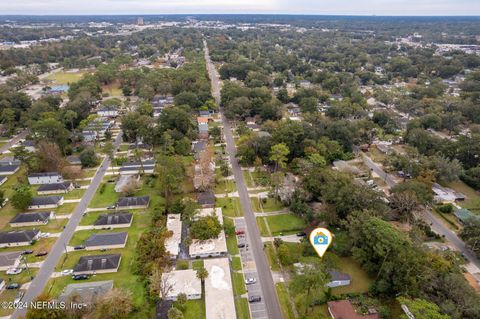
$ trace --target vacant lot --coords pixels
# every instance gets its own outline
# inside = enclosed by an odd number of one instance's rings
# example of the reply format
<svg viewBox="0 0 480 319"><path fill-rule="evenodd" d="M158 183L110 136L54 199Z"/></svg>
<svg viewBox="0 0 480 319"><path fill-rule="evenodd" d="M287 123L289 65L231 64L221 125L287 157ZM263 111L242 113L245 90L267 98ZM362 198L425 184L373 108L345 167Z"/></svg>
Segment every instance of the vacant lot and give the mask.
<svg viewBox="0 0 480 319"><path fill-rule="evenodd" d="M280 233L286 234L293 233L297 231L302 230L306 227L305 222L300 218L292 214L280 214L282 215L277 215L265 217L257 217L257 222L260 228L261 235L265 237L270 236L266 223L268 224L270 230L272 235L275 236L280 235Z"/></svg>
<svg viewBox="0 0 480 319"><path fill-rule="evenodd" d="M59 85L75 83L81 79L85 73L83 72L68 72L60 71L62 72L57 72L48 76L46 79L53 81L54 86L55 85Z"/></svg>

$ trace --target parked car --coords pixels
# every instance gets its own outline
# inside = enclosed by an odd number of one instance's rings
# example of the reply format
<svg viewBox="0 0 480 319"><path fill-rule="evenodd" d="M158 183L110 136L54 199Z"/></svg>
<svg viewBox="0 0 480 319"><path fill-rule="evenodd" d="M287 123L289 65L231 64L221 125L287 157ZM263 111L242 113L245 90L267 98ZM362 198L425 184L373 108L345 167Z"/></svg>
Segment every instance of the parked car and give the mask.
<svg viewBox="0 0 480 319"><path fill-rule="evenodd" d="M37 257L44 256L45 256L49 253L46 251L40 251L36 253L35 256Z"/></svg>
<svg viewBox="0 0 480 319"><path fill-rule="evenodd" d="M7 284L6 289L17 289L21 286L17 283L12 283L8 285Z"/></svg>
<svg viewBox="0 0 480 319"><path fill-rule="evenodd" d="M259 296L252 296L248 298L249 303L261 302L259 301L261 301L261 297Z"/></svg>
<svg viewBox="0 0 480 319"><path fill-rule="evenodd" d="M14 300L14 305L17 305L22 299L24 295L24 292L23 291L19 291L16 296Z"/></svg>
<svg viewBox="0 0 480 319"><path fill-rule="evenodd" d="M256 282L256 278L252 277L247 278L245 280L245 284L248 285L255 284Z"/></svg>
<svg viewBox="0 0 480 319"><path fill-rule="evenodd" d="M21 268L11 268L6 271L7 276L8 275L14 275L19 274L24 270Z"/></svg>
<svg viewBox="0 0 480 319"><path fill-rule="evenodd" d="M237 235L241 235L245 234L245 231L243 230L238 230L234 233Z"/></svg>
<svg viewBox="0 0 480 319"><path fill-rule="evenodd" d="M62 270L61 273L63 275L69 275L73 274L73 269L64 269L66 270Z"/></svg>
<svg viewBox="0 0 480 319"><path fill-rule="evenodd" d="M46 232L48 233L41 233L39 234L39 238L46 238L50 236L50 233Z"/></svg>
<svg viewBox="0 0 480 319"><path fill-rule="evenodd" d="M22 255L26 255L34 253L33 252L33 250L24 250L22 253Z"/></svg>
<svg viewBox="0 0 480 319"><path fill-rule="evenodd" d="M89 278L89 275L85 274L80 274L82 275L73 275L72 278L74 280L85 280Z"/></svg>
<svg viewBox="0 0 480 319"><path fill-rule="evenodd" d="M300 232L297 232L296 235L298 237L305 237L307 235L306 232L302 232L304 231Z"/></svg>
<svg viewBox="0 0 480 319"><path fill-rule="evenodd" d="M75 250L81 250L85 249L85 246L83 245L77 245L79 246L75 246L74 249Z"/></svg>
<svg viewBox="0 0 480 319"><path fill-rule="evenodd" d="M110 210L112 209L115 209L116 207L116 205L111 205L106 208Z"/></svg>
<svg viewBox="0 0 480 319"><path fill-rule="evenodd" d="M246 244L244 243L238 243L237 246L238 248L242 248L246 247Z"/></svg>

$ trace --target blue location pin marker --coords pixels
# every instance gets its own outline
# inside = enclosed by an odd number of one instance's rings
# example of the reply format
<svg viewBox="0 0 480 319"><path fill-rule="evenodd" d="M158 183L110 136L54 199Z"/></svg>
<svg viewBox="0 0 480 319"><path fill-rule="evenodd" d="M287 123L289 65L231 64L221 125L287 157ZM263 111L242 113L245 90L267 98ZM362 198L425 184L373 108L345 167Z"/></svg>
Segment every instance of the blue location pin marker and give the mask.
<svg viewBox="0 0 480 319"><path fill-rule="evenodd" d="M332 235L329 230L328 230L324 228L316 228L311 232L309 237L310 241L311 244L319 256L322 257L326 252L328 248L332 242Z"/></svg>

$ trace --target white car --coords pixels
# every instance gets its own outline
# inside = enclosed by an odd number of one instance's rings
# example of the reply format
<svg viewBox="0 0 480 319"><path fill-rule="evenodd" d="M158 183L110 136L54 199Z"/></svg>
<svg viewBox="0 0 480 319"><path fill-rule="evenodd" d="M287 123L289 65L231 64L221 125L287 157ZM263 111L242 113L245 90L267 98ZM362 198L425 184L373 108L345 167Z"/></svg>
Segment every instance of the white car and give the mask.
<svg viewBox="0 0 480 319"><path fill-rule="evenodd" d="M64 269L66 270L62 270L61 273L63 275L69 275L73 274L73 269Z"/></svg>
<svg viewBox="0 0 480 319"><path fill-rule="evenodd" d="M8 275L14 275L19 274L24 270L21 268L11 268L6 271L7 276Z"/></svg>
<svg viewBox="0 0 480 319"><path fill-rule="evenodd" d="M248 285L255 284L256 282L256 278L252 277L248 278L245 279L245 284Z"/></svg>
<svg viewBox="0 0 480 319"><path fill-rule="evenodd" d="M48 233L42 233L38 236L41 238L48 238L50 235L50 233L46 232Z"/></svg>

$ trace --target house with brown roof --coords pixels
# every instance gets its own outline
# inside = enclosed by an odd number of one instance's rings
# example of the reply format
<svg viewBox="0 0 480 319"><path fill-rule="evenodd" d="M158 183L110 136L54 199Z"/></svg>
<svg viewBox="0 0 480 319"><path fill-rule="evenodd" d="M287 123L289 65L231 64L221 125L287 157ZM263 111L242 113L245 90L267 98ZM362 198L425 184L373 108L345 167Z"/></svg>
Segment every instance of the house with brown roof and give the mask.
<svg viewBox="0 0 480 319"><path fill-rule="evenodd" d="M341 300L337 301L331 301L327 303L329 313L332 319L380 319L380 317L374 310L370 310L370 313L364 315L358 314L352 304L349 300Z"/></svg>

